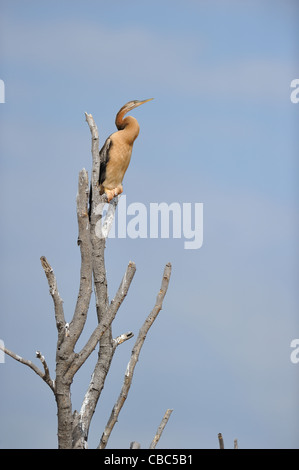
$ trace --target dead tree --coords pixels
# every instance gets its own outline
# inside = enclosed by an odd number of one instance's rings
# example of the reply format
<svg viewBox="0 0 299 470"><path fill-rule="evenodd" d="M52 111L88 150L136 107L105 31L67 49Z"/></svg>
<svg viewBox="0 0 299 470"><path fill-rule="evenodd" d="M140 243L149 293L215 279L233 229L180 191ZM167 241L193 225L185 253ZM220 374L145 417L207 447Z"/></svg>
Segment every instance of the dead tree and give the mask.
<svg viewBox="0 0 299 470"><path fill-rule="evenodd" d="M104 253L107 237L118 201L116 197L110 204L105 218L103 221L103 209L106 201L106 195L99 195L98 184L100 167L99 138L97 127L92 116L86 113L85 116L91 132L92 150L92 171L90 183L86 169L82 169L79 174L77 201L78 243L81 255L80 285L73 317L69 324L65 319L63 302L59 292L56 278L52 267L45 256L41 256L41 263L47 279L51 296L53 300L57 333L55 380L52 377L45 358L39 350L35 355L42 362L42 370L29 360L23 358L3 346L4 352L16 360L28 366L43 379L53 392L57 405L58 427L58 447L62 449L86 448L91 420L99 399L115 352L118 346L133 336L132 332L125 333L114 339L112 333L112 323L128 291L136 270L135 264L130 261L113 300L109 302ZM137 361L148 331L162 308L162 304L167 290L171 273L171 264L167 263L164 269L161 285L155 304L141 328L137 338L125 373L123 385L119 396L112 410L111 415L100 439L98 448L102 449L106 447L109 438L129 391ZM72 410L71 393L71 386L77 372L98 345L98 355L92 376L79 411ZM76 345L84 328L88 313L93 289L95 295L96 303L97 325L82 350L76 351ZM90 187L92 196L90 199Z"/></svg>

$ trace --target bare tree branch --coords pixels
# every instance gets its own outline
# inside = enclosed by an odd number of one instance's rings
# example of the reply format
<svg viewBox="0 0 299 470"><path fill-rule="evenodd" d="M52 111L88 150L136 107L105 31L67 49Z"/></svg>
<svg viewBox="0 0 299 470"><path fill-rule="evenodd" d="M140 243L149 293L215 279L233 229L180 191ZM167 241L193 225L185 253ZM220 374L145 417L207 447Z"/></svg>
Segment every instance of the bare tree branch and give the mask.
<svg viewBox="0 0 299 470"><path fill-rule="evenodd" d="M164 415L162 420L152 441L149 448L151 449L155 449L158 442L169 419L171 414L173 410L168 408Z"/></svg>
<svg viewBox="0 0 299 470"><path fill-rule="evenodd" d="M55 315L56 323L58 334L59 341L63 341L65 321L64 315L63 302L58 291L56 278L52 268L44 255L40 259L43 268L47 278L50 291L50 295L51 295L54 303Z"/></svg>
<svg viewBox="0 0 299 470"><path fill-rule="evenodd" d="M106 315L109 305L107 284L104 253L105 247L105 239L97 233L97 226L102 223L102 219L104 204L107 200L105 195L101 197L99 191L99 183L101 160L100 162L99 141L99 136L96 124L91 114L84 113L91 133L92 169L90 191L89 212L90 216L90 237L92 248L92 271L93 275L96 300L96 306L98 321L99 324ZM103 333L99 336L101 337Z"/></svg>
<svg viewBox="0 0 299 470"><path fill-rule="evenodd" d="M97 127L92 115L85 112L86 120L90 129L92 140L91 152L92 154L92 172L91 181L92 193L94 200L95 198L96 190L98 186L98 183L100 171L99 146L99 136ZM96 203L101 201L95 200Z"/></svg>
<svg viewBox="0 0 299 470"><path fill-rule="evenodd" d="M6 354L17 361L29 367L30 368L40 377L46 382L54 393L55 393L54 384L50 377L49 370L45 360L43 356L42 357L38 351L35 356L42 360L41 361L44 367L44 373L31 361L24 358L16 354L0 344L0 349Z"/></svg>
<svg viewBox="0 0 299 470"><path fill-rule="evenodd" d="M79 232L78 237L78 244L80 248L81 256L80 286L74 315L69 328L70 330L71 344L73 349L81 333L85 324L89 307L92 290L92 247L90 237L90 229L88 213L89 189L89 184L87 171L84 169L80 171L79 178L77 200L77 216Z"/></svg>
<svg viewBox="0 0 299 470"><path fill-rule="evenodd" d="M42 355L40 351L36 351L36 356L41 362L43 366L44 370L44 380L48 382L49 380L53 385L53 382L50 377L50 374L48 366L44 356Z"/></svg>
<svg viewBox="0 0 299 470"><path fill-rule="evenodd" d="M131 358L126 369L124 381L120 394L113 408L109 419L101 438L98 449L102 449L106 447L107 443L120 412L126 399L132 382L134 370L137 363L140 352L145 340L148 331L161 310L163 301L167 291L171 273L171 265L169 262L165 267L160 290L157 296L156 303L153 309L146 319L140 331L132 351Z"/></svg>
<svg viewBox="0 0 299 470"><path fill-rule="evenodd" d="M115 296L111 302L109 307L108 316L112 316L114 318L122 303L126 296L136 271L136 266L134 262L130 261L127 267L127 268L120 285L117 291Z"/></svg>
<svg viewBox="0 0 299 470"><path fill-rule="evenodd" d="M223 438L221 433L218 433L219 447L220 449L224 449L224 443Z"/></svg>

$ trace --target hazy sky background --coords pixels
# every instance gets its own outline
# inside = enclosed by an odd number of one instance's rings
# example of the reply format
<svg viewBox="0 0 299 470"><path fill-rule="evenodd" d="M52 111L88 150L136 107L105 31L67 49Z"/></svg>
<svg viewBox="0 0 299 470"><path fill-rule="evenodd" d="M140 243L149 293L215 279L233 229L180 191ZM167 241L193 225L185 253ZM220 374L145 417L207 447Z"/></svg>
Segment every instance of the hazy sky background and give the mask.
<svg viewBox="0 0 299 470"><path fill-rule="evenodd" d="M138 265L135 278L113 326L113 336L132 330L136 337L119 346L90 430L89 447L96 447L121 387L130 353L142 323L154 305L165 263L171 260L173 271L163 309L150 331L135 370L132 388L109 441L108 448L127 448L133 439L148 447L167 407L174 410L158 447L163 448L218 448L217 433L222 432L227 449L237 437L241 448L299 448L299 364L292 364L290 342L299 336L298 303L298 126L299 104L290 102L291 80L299 78L298 55L298 2L288 0L130 1L34 1L0 0L0 77L5 83L5 104L0 104L1 292L0 337L8 348L39 365L34 352L39 349L45 356L54 377L56 334L53 306L39 256L45 255L54 268L68 321L72 318L79 282L80 254L77 244L76 199L78 175L81 168L91 169L90 134L83 112L92 113L99 128L101 143L114 129L115 114L123 104L132 99L156 98L133 112L141 128L124 182L127 204L159 202L204 203L204 245L198 250L184 250L184 239L112 239L107 242L106 261L110 300L114 295L130 259ZM56 407L53 393L35 373L8 357L0 367L1 392L0 409L0 448L56 448ZM79 409L96 359L96 351L76 376L72 390L74 409ZM95 310L91 307L88 320L89 332L96 324Z"/></svg>

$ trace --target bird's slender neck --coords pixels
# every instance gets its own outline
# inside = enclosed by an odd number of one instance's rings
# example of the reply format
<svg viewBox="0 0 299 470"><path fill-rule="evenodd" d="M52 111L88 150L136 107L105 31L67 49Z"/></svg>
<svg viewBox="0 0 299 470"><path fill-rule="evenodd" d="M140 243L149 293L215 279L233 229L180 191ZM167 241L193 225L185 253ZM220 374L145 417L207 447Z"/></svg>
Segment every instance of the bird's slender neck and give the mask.
<svg viewBox="0 0 299 470"><path fill-rule="evenodd" d="M116 116L115 123L118 130L120 130L124 129L125 125L124 115L125 115L127 111L125 107L124 107L120 109Z"/></svg>
<svg viewBox="0 0 299 470"><path fill-rule="evenodd" d="M123 119L124 115L126 114L126 110L121 109L117 115L116 118L115 123L118 130L120 130L124 131L125 136L128 141L133 143L134 141L137 137L139 133L139 126L138 122L135 118L131 116L127 116L127 117Z"/></svg>

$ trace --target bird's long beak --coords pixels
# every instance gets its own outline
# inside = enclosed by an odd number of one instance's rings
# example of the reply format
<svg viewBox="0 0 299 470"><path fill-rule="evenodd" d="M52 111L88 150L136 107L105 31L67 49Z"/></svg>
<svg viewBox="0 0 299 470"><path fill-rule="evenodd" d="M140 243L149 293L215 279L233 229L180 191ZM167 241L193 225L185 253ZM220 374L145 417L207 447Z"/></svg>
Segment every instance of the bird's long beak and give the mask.
<svg viewBox="0 0 299 470"><path fill-rule="evenodd" d="M135 106L136 107L141 105L154 99L155 98L149 98L151 99L147 99L142 101L137 102Z"/></svg>
<svg viewBox="0 0 299 470"><path fill-rule="evenodd" d="M148 99L143 101L142 100L140 104L142 104L149 101L153 100L155 98L152 98Z"/></svg>

